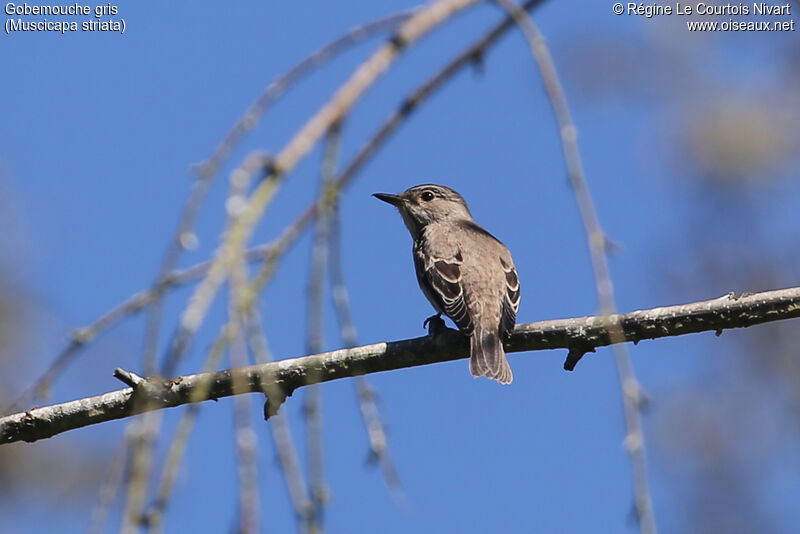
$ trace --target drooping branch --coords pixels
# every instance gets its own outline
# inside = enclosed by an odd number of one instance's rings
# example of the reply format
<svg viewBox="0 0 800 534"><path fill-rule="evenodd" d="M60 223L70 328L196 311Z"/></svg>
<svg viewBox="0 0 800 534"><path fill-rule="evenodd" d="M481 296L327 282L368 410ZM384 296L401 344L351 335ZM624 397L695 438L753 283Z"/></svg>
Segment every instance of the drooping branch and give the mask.
<svg viewBox="0 0 800 534"><path fill-rule="evenodd" d="M512 0L494 0L507 12L511 14L525 36L542 77L558 127L569 182L578 207L586 238L594 276L600 316L608 317L616 313L613 285L607 257L607 238L602 228L585 173L578 142L577 129L553 60L544 37L530 16ZM653 507L647 468L641 417L641 390L627 346L621 342L621 332L613 321L609 326L610 337L613 343L613 353L620 386L626 432L624 443L631 461L633 480L634 509L641 534L657 534L657 527ZM583 354L581 350L571 349L564 368L571 371Z"/></svg>
<svg viewBox="0 0 800 534"><path fill-rule="evenodd" d="M297 389L308 384L367 374L466 358L468 353L466 338L457 331L447 329L435 337L426 336L402 341L380 343L228 370L195 374L168 379L127 380L137 386L73 401L29 410L0 418L0 444L21 441L36 441L70 430L102 422L128 417L146 410L160 409L250 392L281 391L288 396ZM611 336L606 325L615 324L621 328L624 341L638 341L714 330L719 335L723 330L800 317L800 287L737 295L732 293L712 300L631 312L609 317L595 316L518 324L506 346L507 352L516 352L564 348L574 351L591 352L594 348L611 344Z"/></svg>

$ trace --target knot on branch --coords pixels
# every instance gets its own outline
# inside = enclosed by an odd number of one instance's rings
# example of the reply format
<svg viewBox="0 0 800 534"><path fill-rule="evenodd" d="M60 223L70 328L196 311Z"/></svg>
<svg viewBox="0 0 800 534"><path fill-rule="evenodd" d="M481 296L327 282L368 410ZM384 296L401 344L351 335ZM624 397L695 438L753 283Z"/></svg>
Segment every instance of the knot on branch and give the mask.
<svg viewBox="0 0 800 534"><path fill-rule="evenodd" d="M594 346L583 344L577 344L569 347L569 351L563 367L568 371L573 371L576 365L585 354L589 352L595 352L596 350Z"/></svg>
<svg viewBox="0 0 800 534"><path fill-rule="evenodd" d="M482 76L485 74L485 57L483 49L476 49L469 59L472 66L474 70L477 75Z"/></svg>
<svg viewBox="0 0 800 534"><path fill-rule="evenodd" d="M409 115L416 107L419 103L419 99L413 96L411 96L404 99L401 103L398 109L398 114L405 116Z"/></svg>
<svg viewBox="0 0 800 534"><path fill-rule="evenodd" d="M93 331L89 328L81 328L74 330L71 334L71 344L74 346L80 346L84 345L90 341L93 337Z"/></svg>
<svg viewBox="0 0 800 534"><path fill-rule="evenodd" d="M399 33L396 33L389 38L389 43L394 46L397 51L402 50L408 43L408 39L404 36Z"/></svg>
<svg viewBox="0 0 800 534"><path fill-rule="evenodd" d="M270 388L270 392L265 392L265 401L263 415L264 413L264 420L268 421L271 417L275 416L288 397L292 395L293 390L286 391L281 386L275 386L274 388Z"/></svg>
<svg viewBox="0 0 800 534"><path fill-rule="evenodd" d="M121 368L116 368L114 372L114 377L118 379L130 387L135 389L139 387L145 380L145 379L138 375L132 372L130 372Z"/></svg>
<svg viewBox="0 0 800 534"><path fill-rule="evenodd" d="M140 396L149 401L155 400L160 402L164 400L164 394L168 387L169 381L165 381L151 378L144 378L132 372L117 367L114 372L114 377L126 384L134 390L134 395ZM181 379L177 378L172 381L181 380Z"/></svg>
<svg viewBox="0 0 800 534"><path fill-rule="evenodd" d="M257 183L259 183L273 175L282 174L282 169L273 155L264 152L261 156L261 160L258 165Z"/></svg>

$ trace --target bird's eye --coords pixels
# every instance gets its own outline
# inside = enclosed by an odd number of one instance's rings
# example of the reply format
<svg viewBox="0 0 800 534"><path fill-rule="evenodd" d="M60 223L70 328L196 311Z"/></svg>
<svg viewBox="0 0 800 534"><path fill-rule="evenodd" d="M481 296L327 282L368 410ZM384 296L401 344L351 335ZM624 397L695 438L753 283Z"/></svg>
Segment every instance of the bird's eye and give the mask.
<svg viewBox="0 0 800 534"><path fill-rule="evenodd" d="M427 202L433 200L434 196L434 194L430 191L424 191L421 195L422 200Z"/></svg>

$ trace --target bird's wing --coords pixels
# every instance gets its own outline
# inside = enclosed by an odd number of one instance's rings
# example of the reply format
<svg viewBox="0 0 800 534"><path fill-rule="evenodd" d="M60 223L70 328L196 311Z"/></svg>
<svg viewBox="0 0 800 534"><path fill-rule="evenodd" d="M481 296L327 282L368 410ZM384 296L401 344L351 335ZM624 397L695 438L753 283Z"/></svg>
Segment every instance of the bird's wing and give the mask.
<svg viewBox="0 0 800 534"><path fill-rule="evenodd" d="M421 251L415 251L414 255L418 279L426 294L435 306L453 320L460 330L466 334L472 333L474 326L465 302L462 284L461 267L463 259L460 249L453 256L441 257L431 254L424 255Z"/></svg>
<svg viewBox="0 0 800 534"><path fill-rule="evenodd" d="M503 271L505 282L505 290L502 299L500 323L500 333L507 338L513 330L516 322L516 316L520 302L520 286L518 276L509 251L503 243L473 221L461 221L460 225L465 230L474 234L475 238L482 239L489 249L495 251Z"/></svg>
<svg viewBox="0 0 800 534"><path fill-rule="evenodd" d="M502 306L501 332L507 337L513 331L520 302L520 286L518 276L513 263L505 262L501 256L500 261L505 274L506 290Z"/></svg>

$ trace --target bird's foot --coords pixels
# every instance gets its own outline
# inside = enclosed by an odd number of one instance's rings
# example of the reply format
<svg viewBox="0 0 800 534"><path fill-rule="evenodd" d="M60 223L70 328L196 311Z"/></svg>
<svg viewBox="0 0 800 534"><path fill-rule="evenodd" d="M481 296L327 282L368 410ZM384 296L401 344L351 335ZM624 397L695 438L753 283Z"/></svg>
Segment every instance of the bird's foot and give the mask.
<svg viewBox="0 0 800 534"><path fill-rule="evenodd" d="M445 321L441 317L441 313L439 313L430 317L429 317L424 321L423 326L424 328L428 328L428 334L435 337L440 332L446 329Z"/></svg>

